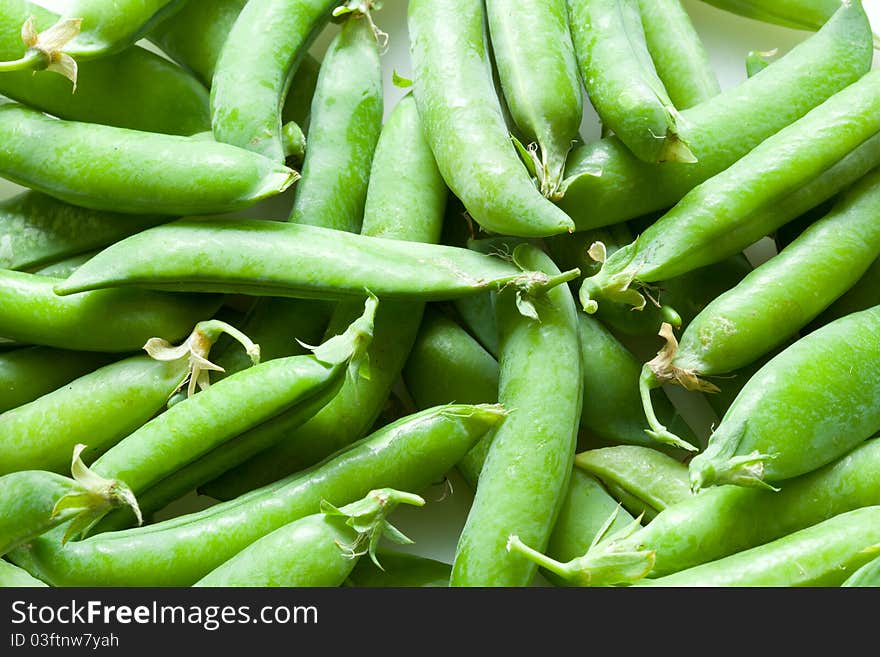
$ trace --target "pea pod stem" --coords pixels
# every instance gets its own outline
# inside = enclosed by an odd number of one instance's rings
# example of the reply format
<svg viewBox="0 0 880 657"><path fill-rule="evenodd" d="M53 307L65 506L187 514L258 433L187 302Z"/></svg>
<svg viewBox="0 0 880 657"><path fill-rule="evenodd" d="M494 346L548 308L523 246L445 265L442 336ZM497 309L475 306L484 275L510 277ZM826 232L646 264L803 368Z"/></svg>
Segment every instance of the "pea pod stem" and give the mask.
<svg viewBox="0 0 880 657"><path fill-rule="evenodd" d="M420 496L387 488L372 491L363 499L338 508L325 499L321 501L320 513L302 518L267 535L252 544L197 582L194 586L340 586L356 565L360 557L369 555L370 560L381 569L377 554L378 543L383 537L393 542L404 544L413 542L388 522L387 517L399 504L422 507L426 502Z"/></svg>
<svg viewBox="0 0 880 657"><path fill-rule="evenodd" d="M0 556L57 526L68 523L62 539L63 543L80 534L85 535L104 514L114 508L125 506L132 509L140 525L142 519L137 502L131 490L124 484L115 480L102 478L87 467L80 458L86 446L79 444L74 447L71 465L71 478L45 471L28 470L11 473L0 477L0 497L7 507L0 516Z"/></svg>
<svg viewBox="0 0 880 657"><path fill-rule="evenodd" d="M150 420L166 403L175 391L189 380L193 390L197 382L202 388L208 385L208 371L216 368L207 359L210 348L228 326L216 319L197 325L190 337L178 348L164 348L158 361L146 355L131 357L98 369L75 380L66 386L0 415L0 435L2 442L0 461L0 474L23 470L38 469L59 472L65 468L64 457L76 444L88 442L90 448L87 458L91 460ZM79 420L74 423L68 421L69 414L76 414Z"/></svg>
<svg viewBox="0 0 880 657"><path fill-rule="evenodd" d="M125 438L91 465L97 473L124 481L138 494L150 491L150 511L172 501L174 494L194 489L224 472L230 466L269 446L276 440L309 419L334 396L346 377L369 376L369 363L364 359L372 337L377 300L372 296L366 301L363 313L344 332L311 349L312 355L273 360L225 378L198 395L175 405Z"/></svg>
<svg viewBox="0 0 880 657"><path fill-rule="evenodd" d="M65 7L65 12L56 23L43 32L37 32L33 18L28 18L21 30L22 38L27 49L23 57L16 61L0 63L0 71L47 70L58 73L71 80L75 91L77 80L77 60L101 57L123 49L148 32L152 25L178 10L183 4L183 0L153 0L125 3L108 10L104 3L94 0L76 0Z"/></svg>

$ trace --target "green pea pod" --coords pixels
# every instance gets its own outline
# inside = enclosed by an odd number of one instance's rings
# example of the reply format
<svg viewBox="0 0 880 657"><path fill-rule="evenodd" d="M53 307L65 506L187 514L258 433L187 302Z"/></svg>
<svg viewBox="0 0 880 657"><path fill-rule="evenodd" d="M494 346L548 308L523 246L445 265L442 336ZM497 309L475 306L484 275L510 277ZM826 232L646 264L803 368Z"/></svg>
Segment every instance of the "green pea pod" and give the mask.
<svg viewBox="0 0 880 657"><path fill-rule="evenodd" d="M369 362L364 358L372 337L377 300L370 296L361 315L341 334L312 349L312 354L278 359L259 364L221 380L200 393L175 405L122 440L91 465L97 474L126 482L138 496L145 513L156 510L272 445L315 415L335 396L347 376L354 378L369 375Z"/></svg>
<svg viewBox="0 0 880 657"><path fill-rule="evenodd" d="M426 501L417 495L386 488L372 491L363 499L339 508L324 499L321 503L321 512L301 518L270 533L250 545L196 583L196 587L230 587L283 586L290 587L341 586L361 557L368 554L373 563L379 564L376 554L378 543L383 537L397 543L412 543L409 539L387 521L387 516L400 504L423 506Z"/></svg>
<svg viewBox="0 0 880 657"><path fill-rule="evenodd" d="M29 17L21 28L24 53L18 60L0 62L0 72L21 71L53 71L71 80L76 89L78 60L96 59L123 50L150 31L152 26L178 10L186 0L133 0L117 2L110 8L101 0L73 0L68 2L48 0L46 8L58 15L57 21L47 29L38 31L34 18Z"/></svg>
<svg viewBox="0 0 880 657"><path fill-rule="evenodd" d="M311 465L366 434L383 408L393 384L400 374L421 323L422 303L387 301L377 311L375 335L368 351L370 378L348 379L337 396L311 420L289 434L276 446L257 456L205 489L208 493L223 499L264 484ZM414 100L408 95L399 104L384 127L374 159L367 193L362 234L387 239L404 239L432 243L438 241L447 195L447 191L422 132ZM348 323L357 311L351 302L345 302L336 307L328 331L334 331Z"/></svg>
<svg viewBox="0 0 880 657"><path fill-rule="evenodd" d="M568 0L572 37L585 89L604 126L615 134L637 158L646 162L696 162L687 144L687 137L679 134L686 125L680 121L678 113L656 71L647 46L638 0Z"/></svg>
<svg viewBox="0 0 880 657"><path fill-rule="evenodd" d="M39 276L63 279L68 277L74 273L79 267L96 255L97 252L92 252L73 256L53 263L37 269L34 273Z"/></svg>
<svg viewBox="0 0 880 657"><path fill-rule="evenodd" d="M78 66L76 93L71 94L71 83L60 76L45 74L34 75L32 71L5 72L0 75L0 94L64 119L99 123L137 130L175 134L191 134L210 128L210 116L207 89L190 75L160 56L139 47L132 47L106 58L82 63ZM5 0L0 15L0 59L14 59L22 53L21 26L32 16L37 30L49 28L57 19L57 15L36 4L22 0Z"/></svg>
<svg viewBox="0 0 880 657"><path fill-rule="evenodd" d="M0 353L0 413L19 407L55 390L111 361L112 356L87 352L62 350L45 347L29 347Z"/></svg>
<svg viewBox="0 0 880 657"><path fill-rule="evenodd" d="M140 512L132 492L123 484L117 481L101 478L87 468L80 458L85 445L77 445L73 450L72 478L64 477L54 473L36 470L20 471L0 477L0 498L3 502L3 511L0 515L0 556L61 524L70 523L65 534L65 540L82 531L86 532L107 511L116 507L125 506L132 508L140 519Z"/></svg>
<svg viewBox="0 0 880 657"><path fill-rule="evenodd" d="M5 310L0 315L0 334L22 342L84 351L127 352L140 349L148 339L158 334L174 340L184 337L201 317L213 315L221 302L217 297L167 295L134 290L105 290L63 298L54 294L53 287L59 280L25 273L0 270L0 306Z"/></svg>
<svg viewBox="0 0 880 657"><path fill-rule="evenodd" d="M0 558L0 588L9 588L14 587L18 588L31 587L47 587L48 585L30 575L24 570Z"/></svg>
<svg viewBox="0 0 880 657"><path fill-rule="evenodd" d="M811 471L838 458L880 429L880 353L877 348L877 337L880 333L880 305L833 322L803 338L774 358L749 380L711 437L707 449L692 460L689 467L693 490L727 483L745 486L769 487L768 482L777 482ZM797 377L783 378L781 372L797 372Z"/></svg>
<svg viewBox="0 0 880 657"><path fill-rule="evenodd" d="M858 447L839 460L820 469L792 480L779 492L733 486L713 487L669 507L643 528L633 527L627 531L612 533L566 564L557 564L556 573L570 583L595 586L633 583L646 576L662 577L756 547L824 521L834 516L863 507L877 504L880 499L880 486L876 474L880 459L880 439L873 439Z"/></svg>
<svg viewBox="0 0 880 657"><path fill-rule="evenodd" d="M542 194L552 200L559 195L568 153L577 139L583 111L581 92L575 56L570 34L565 0L553 0L541 3L510 3L503 0L490 0L485 4L494 57L507 106L517 127L529 143L529 155L535 169Z"/></svg>
<svg viewBox="0 0 880 657"><path fill-rule="evenodd" d="M498 366L495 360L456 324L433 311L427 315L404 372L404 379L417 405L421 408L453 399L469 403L490 401L498 398ZM599 535L606 531L616 532L632 521L632 517L617 504L597 481L582 471L574 469L563 499L559 513L548 541L548 553L561 560L566 560L583 553ZM492 441L491 435L477 443L456 466L467 483L475 490ZM546 574L557 583L563 582L551 574ZM585 389L585 400L590 394ZM601 402L592 407L601 408Z"/></svg>
<svg viewBox="0 0 880 657"><path fill-rule="evenodd" d="M819 30L833 15L841 6L841 0L702 0L708 4L745 17L794 29Z"/></svg>
<svg viewBox="0 0 880 657"><path fill-rule="evenodd" d="M500 585L527 585L534 575L536 569L528 562L506 554L505 546L508 534L518 532L545 548L562 503L570 476L582 399L583 378L580 369L580 347L577 334L576 313L569 290L563 286L550 291L526 316L514 290L502 291L497 302L500 349L499 399L516 410L493 439L480 475L480 484L457 547L451 582L451 586ZM547 256L533 246L521 245L517 250L517 258L526 265L546 272L551 278L558 271ZM508 484L511 480L518 482L512 489ZM554 404L547 406L546 399L554 399Z"/></svg>
<svg viewBox="0 0 880 657"><path fill-rule="evenodd" d="M862 146L878 149L870 140L880 138L880 72L872 72L834 96L800 120L766 140L728 169L696 188L630 245L619 250L606 260L601 271L583 283L580 294L585 311L596 312L597 299L605 298L628 303L637 308L644 307L646 298L632 287L674 277L734 255L826 198L816 199L811 183L820 187L839 184L845 175L827 183L820 178L834 166L848 168L850 161L861 161L852 150ZM804 208L806 198L811 204Z"/></svg>
<svg viewBox="0 0 880 657"><path fill-rule="evenodd" d="M687 466L680 462L658 451L644 447L624 445L586 451L575 456L575 465L600 480L615 495L619 491L626 496L621 501L626 509L635 515L644 515L647 520L652 520L665 509L691 496Z"/></svg>
<svg viewBox="0 0 880 657"><path fill-rule="evenodd" d="M880 587L880 557L877 557L854 572L840 585L843 587Z"/></svg>
<svg viewBox="0 0 880 657"><path fill-rule="evenodd" d="M166 355L164 360L156 360L147 356L136 356L105 366L31 402L0 414L0 474L35 469L62 472L68 467L68 456L78 443L89 444L88 461L92 459L151 419L165 404L171 395L189 379L190 391L194 391L196 385L206 386L210 363L206 360L211 346L223 331L237 332L221 322L212 320L198 324L190 337L174 353Z"/></svg>
<svg viewBox="0 0 880 657"><path fill-rule="evenodd" d="M380 549L377 554L378 566L370 559L359 560L345 581L346 586L359 587L395 587L448 587L451 568L449 564L411 554Z"/></svg>
<svg viewBox="0 0 880 657"><path fill-rule="evenodd" d="M293 75L309 44L329 20L338 0L259 0L248 2L242 10L227 37L216 64L211 89L212 127L217 140L249 149L278 162L284 159L282 143L282 107Z"/></svg>
<svg viewBox="0 0 880 657"><path fill-rule="evenodd" d="M409 4L408 22L414 77L414 92L427 139L444 179L454 194L461 199L472 218L485 229L507 235L537 237L573 231L573 221L544 197L532 183L510 140L493 83L484 27L483 3L479 0L415 0Z"/></svg>
<svg viewBox="0 0 880 657"><path fill-rule="evenodd" d="M853 285L851 289L841 296L807 327L806 331L812 331L844 316L867 309L880 304L880 259L877 259L868 269L859 281Z"/></svg>
<svg viewBox="0 0 880 657"><path fill-rule="evenodd" d="M644 581L645 585L676 587L700 586L705 587L737 586L746 587L767 586L784 587L805 586L839 586L853 573L880 553L880 507L874 506L848 512L764 545L709 563L661 578Z"/></svg>
<svg viewBox="0 0 880 657"><path fill-rule="evenodd" d="M847 192L828 215L813 225L779 254L747 276L741 283L709 304L688 327L679 343L668 325L660 331L667 344L654 359L645 365L641 378L642 389L657 387L664 383L676 383L690 390L716 391L718 387L703 378L728 373L746 366L786 341L855 283L880 254L880 226L875 218L880 214L880 170L875 170ZM645 395L647 415L654 431L662 433L667 430L653 418L649 398Z"/></svg>
<svg viewBox="0 0 880 657"><path fill-rule="evenodd" d="M719 418L723 418L745 385L761 368L782 351L782 349L776 349L747 366L730 373L720 378L721 385L718 391L703 397Z"/></svg>
<svg viewBox="0 0 880 657"><path fill-rule="evenodd" d="M245 294L330 299L362 298L365 287L381 298L420 300L444 300L504 287L515 288L527 296L536 296L576 276L576 271L552 277L540 272L528 272L505 260L459 248L351 234L330 229L269 221L227 220L181 220L142 232L106 249L54 289L59 294L66 295L93 289L131 285L165 290L220 291ZM157 244L167 245L161 260L152 257Z"/></svg>
<svg viewBox="0 0 880 657"><path fill-rule="evenodd" d="M219 55L235 22L247 0L213 0L209 2L199 1L188 2L173 18L162 22L153 29L149 36L170 58L195 75L206 87L210 87ZM305 53L290 84L291 91L282 111L282 125L294 122L305 129L308 118L309 106L316 85L319 63L310 55Z"/></svg>
<svg viewBox="0 0 880 657"><path fill-rule="evenodd" d="M356 232L360 230L372 159L381 129L383 112L381 66L379 59L379 47L370 22L356 12L346 16L341 30L330 46L322 63L310 115L309 149L302 167L302 180L298 183L293 207L290 222Z"/></svg>
<svg viewBox="0 0 880 657"><path fill-rule="evenodd" d="M679 110L684 110L706 101L721 93L720 83L711 65L704 46L680 0L638 0L648 50L658 75L675 107Z"/></svg>
<svg viewBox="0 0 880 657"><path fill-rule="evenodd" d="M105 211L171 215L222 213L244 208L286 189L297 177L294 171L253 153L224 144L175 136L140 132L118 128L58 120L14 103L0 104L0 174L13 181L79 206Z"/></svg>
<svg viewBox="0 0 880 657"><path fill-rule="evenodd" d="M491 293L479 294L455 300L454 305L463 326L493 357L497 357L499 349L495 313L495 295Z"/></svg>
<svg viewBox="0 0 880 657"><path fill-rule="evenodd" d="M672 206L696 186L728 168L759 144L870 71L873 54L870 25L859 1L843 6L821 30L764 71L747 81L681 113L681 123L687 127L688 145L699 162L651 164L637 160L617 137L606 138L574 150L569 156L565 196L559 205L575 220L579 231L628 220Z"/></svg>
<svg viewBox="0 0 880 657"><path fill-rule="evenodd" d="M0 202L0 269L25 269L34 268L89 251L104 247L142 230L164 221L162 217L126 215L93 211L59 202L51 197L34 192L26 192Z"/></svg>
<svg viewBox="0 0 880 657"><path fill-rule="evenodd" d="M32 574L54 585L127 586L184 586L191 585L255 541L278 528L316 511L322 498L345 504L355 501L377 487L390 486L405 490L420 490L439 479L486 433L496 429L507 414L498 406L454 405L431 409L389 425L311 469L228 502L194 513L144 527L99 535L62 546L57 535L49 534L10 554L11 559Z"/></svg>

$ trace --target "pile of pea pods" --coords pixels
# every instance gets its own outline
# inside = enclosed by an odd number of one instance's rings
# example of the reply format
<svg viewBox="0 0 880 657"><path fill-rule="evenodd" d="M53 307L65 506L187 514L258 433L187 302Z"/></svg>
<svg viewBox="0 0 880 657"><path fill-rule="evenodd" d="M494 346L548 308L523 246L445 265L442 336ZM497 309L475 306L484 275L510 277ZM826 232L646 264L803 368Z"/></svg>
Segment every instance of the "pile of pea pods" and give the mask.
<svg viewBox="0 0 880 657"><path fill-rule="evenodd" d="M5 586L775 586L879 586L880 582L880 296L880 71L872 69L877 40L861 0L705 0L723 10L807 32L789 52L748 54L746 80L724 91L681 0L408 0L407 33L413 79L393 74L403 96L393 109L384 107L383 54L388 46L379 0L70 0L65 2L2 0L0 12L0 177L28 189L0 203L0 585ZM470 503L451 564L427 558L394 523L395 508L447 504L450 494ZM590 103L602 122L602 138L584 142L578 131ZM768 237L776 253L757 266L743 252ZM690 402L703 405L715 423L681 415ZM320 62L308 53L327 34L333 37ZM289 219L265 216L265 199L274 199ZM169 513L197 495L201 511ZM439 483L458 482L441 497Z"/></svg>

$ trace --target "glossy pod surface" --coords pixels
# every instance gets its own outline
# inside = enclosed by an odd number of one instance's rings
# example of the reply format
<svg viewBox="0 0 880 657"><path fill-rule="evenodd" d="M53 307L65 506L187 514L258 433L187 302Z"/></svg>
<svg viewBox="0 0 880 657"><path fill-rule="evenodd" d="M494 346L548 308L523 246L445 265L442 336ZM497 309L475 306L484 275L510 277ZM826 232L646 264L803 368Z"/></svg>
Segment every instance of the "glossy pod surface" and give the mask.
<svg viewBox="0 0 880 657"><path fill-rule="evenodd" d="M257 0L246 3L226 40L216 65L211 87L212 126L216 140L252 150L278 162L285 160L282 142L282 107L291 79L308 45L330 18L331 11L339 2L335 0Z"/></svg>
<svg viewBox="0 0 880 657"><path fill-rule="evenodd" d="M104 367L73 381L66 386L37 399L0 415L0 435L3 448L0 460L0 473L37 469L65 473L70 467L70 456L75 445L81 443L89 445L86 458L91 460L149 420L164 406L170 396L183 381L187 372L185 364L154 361L146 356L136 356ZM77 416L77 422L68 421L71 416Z"/></svg>
<svg viewBox="0 0 880 657"><path fill-rule="evenodd" d="M819 30L839 8L842 0L702 0L707 3L722 9L753 19L797 29Z"/></svg>
<svg viewBox="0 0 880 657"><path fill-rule="evenodd" d="M339 505L362 498L369 490L388 485L407 490L419 490L439 480L479 438L499 425L507 414L498 407L451 406L428 410L391 424L315 467L228 502L222 503L198 513L190 514L142 528L103 534L61 547L57 535L50 535L12 553L11 558L30 572L56 585L145 586L189 586L256 540L283 525L317 511L322 498Z"/></svg>
<svg viewBox="0 0 880 657"><path fill-rule="evenodd" d="M154 289L235 292L244 294L334 299L363 298L365 287L381 298L389 297L429 301L448 299L489 290L522 280L523 271L508 261L459 248L351 234L330 229L265 221L182 220L137 234L100 253L55 290L64 295L91 289L130 285ZM157 248L165 254L160 261L151 256ZM549 277L538 276L544 285Z"/></svg>
<svg viewBox="0 0 880 657"><path fill-rule="evenodd" d="M415 0L409 4L408 25L411 37L411 54L414 71L414 93L427 138L446 183L461 200L474 220L489 231L527 237L548 236L573 230L573 221L543 196L531 181L510 140L492 80L491 66L486 49L483 4L480 0Z"/></svg>
<svg viewBox="0 0 880 657"><path fill-rule="evenodd" d="M366 434L387 401L392 384L399 375L421 324L422 304L403 301L382 301L377 310L373 340L368 351L370 378L346 379L338 395L310 421L285 437L282 443L245 463L205 490L224 499L309 466ZM434 243L439 239L447 191L424 137L414 101L410 95L399 102L383 129L373 161L363 218L362 235ZM358 311L353 301L337 305L328 329L331 333L351 321ZM457 403L497 402L497 398L481 400L455 399ZM439 404L454 400L444 399Z"/></svg>
<svg viewBox="0 0 880 657"><path fill-rule="evenodd" d="M0 269L29 269L106 246L163 221L162 217L101 212L73 206L36 192L26 192L0 202Z"/></svg>
<svg viewBox="0 0 880 657"><path fill-rule="evenodd" d="M495 62L507 107L527 145L534 143L539 147L533 162L543 195L553 198L559 194L567 156L578 136L583 109L576 61L569 28L566 0L555 0L533 3L527 2L511 3L504 0L489 0L485 5Z"/></svg>
<svg viewBox="0 0 880 657"><path fill-rule="evenodd" d="M716 561L645 583L657 586L704 586L708 587L737 586L838 586L851 574L876 556L880 550L880 507L872 506L848 512L772 542Z"/></svg>
<svg viewBox="0 0 880 657"><path fill-rule="evenodd" d="M105 352L124 352L140 350L149 339L157 336L172 341L184 338L198 321L210 317L221 304L218 297L160 294L138 290L102 290L63 298L55 294L52 289L60 280L24 273L0 270L0 334L27 343L77 350Z"/></svg>
<svg viewBox="0 0 880 657"><path fill-rule="evenodd" d="M880 429L880 305L838 320L806 336L771 360L749 380L711 437L707 450L689 463L693 488L726 483L749 485L781 481L813 470L838 458Z"/></svg>
<svg viewBox="0 0 880 657"><path fill-rule="evenodd" d="M457 546L451 581L452 586L500 586L527 585L535 575L536 565L508 552L505 548L509 534L518 534L545 548L563 501L570 477L582 400L583 378L580 371L580 354L574 302L566 285L550 290L536 307L538 318L520 315L513 290L500 293L496 308L499 331L499 402L515 409L493 439L481 471L475 498ZM549 257L530 246L521 256L526 264L553 275L555 267ZM543 402L547 399L556 400L552 406ZM518 482L510 488L510 480Z"/></svg>
<svg viewBox="0 0 880 657"><path fill-rule="evenodd" d="M17 104L0 104L0 174L13 181L70 203L93 209L140 214L163 214L172 215L222 213L244 208L264 198L280 193L295 181L295 172L258 155L225 144L55 119Z"/></svg>
<svg viewBox="0 0 880 657"><path fill-rule="evenodd" d="M681 122L688 127L688 145L699 162L650 164L637 160L615 136L575 149L570 155L566 176L571 179L561 206L576 221L578 231L613 224L672 206L696 186L727 168L756 146L868 72L872 58L872 37L869 22L860 4L855 2L844 7L818 32L771 66L747 81L681 114Z"/></svg>

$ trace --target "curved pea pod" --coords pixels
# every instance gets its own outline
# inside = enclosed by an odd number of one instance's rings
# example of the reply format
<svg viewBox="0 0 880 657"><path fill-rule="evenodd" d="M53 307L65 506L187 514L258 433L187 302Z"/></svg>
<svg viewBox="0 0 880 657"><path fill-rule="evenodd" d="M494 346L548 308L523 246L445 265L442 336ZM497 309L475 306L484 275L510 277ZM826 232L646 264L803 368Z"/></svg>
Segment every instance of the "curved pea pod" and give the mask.
<svg viewBox="0 0 880 657"><path fill-rule="evenodd" d="M569 157L566 175L566 194L559 206L574 219L579 231L628 220L672 206L696 186L723 171L761 143L867 73L871 69L872 49L870 25L860 3L846 5L816 34L762 72L747 81L681 113L682 124L687 126L688 144L698 162L651 164L637 160L617 137L607 138L573 150Z"/></svg>
<svg viewBox="0 0 880 657"><path fill-rule="evenodd" d="M205 488L206 492L222 499L253 488L311 465L366 434L382 410L394 382L399 376L419 328L423 307L422 303L407 301L384 301L377 312L374 338L368 350L370 378L347 379L336 397L311 420L284 437L278 445L255 457ZM414 100L408 96L401 100L384 127L373 162L363 218L362 234L389 239L404 239L435 243L439 237L447 195L447 191L423 135ZM328 331L333 332L350 321L357 309L349 301L336 306Z"/></svg>
<svg viewBox="0 0 880 657"><path fill-rule="evenodd" d="M749 380L711 437L707 449L691 461L689 468L693 490L727 483L745 486L768 486L768 482L777 482L811 471L839 457L869 437L880 428L880 305L833 322L803 338L774 358ZM786 378L782 374L796 372L798 376Z"/></svg>
<svg viewBox="0 0 880 657"><path fill-rule="evenodd" d="M680 0L638 0L648 50L658 75L675 107L679 110L684 110L708 100L721 92L720 83L711 65L704 46Z"/></svg>
<svg viewBox="0 0 880 657"><path fill-rule="evenodd" d="M880 254L880 227L875 219L880 213L880 169L870 174L847 192L828 215L814 224L779 254L752 272L738 285L710 303L687 328L679 343L667 324L660 332L668 343L654 359L645 365L641 378L641 388L659 387L663 383L675 383L689 390L716 391L718 387L704 378L734 371L750 364L787 340L854 284ZM661 433L667 430L653 419L649 401L646 396L646 411L653 430Z"/></svg>
<svg viewBox="0 0 880 657"><path fill-rule="evenodd" d="M475 498L457 546L451 581L451 586L502 585L529 584L536 571L531 563L506 554L504 547L509 533L519 532L545 547L562 504L570 476L581 407L583 379L581 372L575 308L569 290L564 285L551 291L533 307L531 315L523 315L514 290L501 292L497 304L500 352L499 401L516 409L494 437L481 472ZM548 257L534 246L517 246L517 259L552 276L558 271ZM510 480L518 482L514 489L509 486ZM548 406L546 399L553 399L555 404Z"/></svg>
<svg viewBox="0 0 880 657"><path fill-rule="evenodd" d="M151 419L165 404L171 395L188 380L191 393L197 385L205 388L211 364L206 360L211 346L223 331L234 329L214 320L197 324L190 338L164 360L156 360L147 356L135 356L107 365L29 403L0 414L0 474L35 469L59 472L66 469L71 451L78 443L88 443L87 461L92 459Z"/></svg>
<svg viewBox="0 0 880 657"><path fill-rule="evenodd" d="M880 499L880 484L875 476L880 461L880 440L873 439L858 447L839 460L816 471L791 480L780 492L734 486L713 487L669 507L643 528L631 527L628 531L610 532L586 552L566 563L554 565L557 575L569 583L594 586L633 583L646 576L661 577L761 545L852 510L877 504Z"/></svg>
<svg viewBox="0 0 880 657"><path fill-rule="evenodd" d="M194 396L173 406L123 439L94 462L91 467L99 475L124 481L142 500L142 507L147 512L156 510L272 445L315 415L336 395L346 377L368 376L370 366L364 355L371 341L377 300L370 296L361 315L341 334L312 349L312 354L278 359L258 364L227 377ZM252 344L247 351L254 352L256 348Z"/></svg>
<svg viewBox="0 0 880 657"><path fill-rule="evenodd" d="M345 581L346 586L359 587L408 587L448 587L451 568L449 564L411 554L380 549L377 554L378 566L370 559L360 559Z"/></svg>
<svg viewBox="0 0 880 657"><path fill-rule="evenodd" d="M467 249L365 236L324 228L267 221L209 220L182 220L145 231L108 248L76 271L72 277L55 287L56 293L65 295L100 288L133 285L152 289L231 292L244 294L332 299L361 298L365 287L381 298L420 300L445 300L506 286L515 288L527 296L538 295L576 276L576 271L552 277L540 272L529 272L500 258L475 253ZM157 246L165 253L160 261L151 256Z"/></svg>
<svg viewBox="0 0 880 657"><path fill-rule="evenodd" d="M861 567L850 575L841 585L841 587L876 587L880 586L880 557L876 557L871 561Z"/></svg>
<svg viewBox="0 0 880 657"><path fill-rule="evenodd" d="M695 162L694 157L687 145L687 137L680 134L683 126L677 111L656 71L647 46L638 0L568 0L572 37L585 89L605 128L610 129L638 159L648 162Z"/></svg>
<svg viewBox="0 0 880 657"><path fill-rule="evenodd" d="M18 588L33 587L47 587L48 585L30 575L24 570L7 561L0 559L0 588L9 588L14 587Z"/></svg>
<svg viewBox="0 0 880 657"><path fill-rule="evenodd" d="M630 245L617 251L605 261L601 271L583 283L580 294L582 304L588 312L595 312L598 299L605 298L628 303L637 309L645 306L645 297L633 288L643 284L671 278L733 255L830 196L834 188L867 163L863 155L875 156L880 130L880 72L872 72L839 93L795 123L769 138L725 171L696 188ZM861 146L870 152L853 152Z"/></svg>
<svg viewBox="0 0 880 657"><path fill-rule="evenodd" d="M161 217L100 212L69 205L53 198L36 192L25 192L0 203L0 268L20 270L38 267L76 255L104 247L165 220Z"/></svg>
<svg viewBox="0 0 880 657"><path fill-rule="evenodd" d="M646 585L675 587L768 586L784 587L805 586L840 586L847 577L880 554L880 507L874 506L848 512L761 546L677 573L642 583Z"/></svg>
<svg viewBox="0 0 880 657"><path fill-rule="evenodd" d="M49 534L10 554L13 561L35 576L55 585L85 584L107 586L157 585L186 586L194 583L259 538L318 509L321 499L332 499L339 505L356 501L375 488L392 486L404 490L420 490L441 478L482 436L500 426L507 413L498 406L450 405L409 416L387 426L313 468L209 509L141 528L103 534L62 546L57 535Z"/></svg>
<svg viewBox="0 0 880 657"><path fill-rule="evenodd" d="M244 208L286 189L297 177L294 171L251 152L220 143L54 119L12 102L0 106L0 174L13 181L67 202L92 209L139 214L204 214L228 212Z"/></svg>
<svg viewBox="0 0 880 657"><path fill-rule="evenodd" d="M507 106L516 125L529 144L529 153L543 195L552 199L560 195L566 157L578 135L583 109L576 59L569 29L566 2L562 0L538 3L510 3L503 0L491 0L485 4L494 57Z"/></svg>
<svg viewBox="0 0 880 657"><path fill-rule="evenodd" d="M21 406L55 390L111 361L113 357L103 354L63 350L44 347L27 347L0 354L0 413Z"/></svg>
<svg viewBox="0 0 880 657"><path fill-rule="evenodd" d="M213 315L221 303L217 297L168 295L135 290L104 290L63 298L53 293L53 288L60 280L24 273L0 270L0 305L4 310L0 315L0 334L22 342L85 351L126 352L140 349L148 339L158 334L174 340L184 337L201 317Z"/></svg>
<svg viewBox="0 0 880 657"><path fill-rule="evenodd" d="M48 2L48 8L58 14L57 21L45 30L38 31L35 20L30 16L21 28L24 53L18 60L0 62L0 72L21 71L50 71L62 75L71 81L75 91L77 82L78 60L96 59L123 50L148 32L154 24L178 10L186 0L136 0L132 2L118 2L109 8L103 0L72 0L68 2Z"/></svg>
<svg viewBox="0 0 880 657"><path fill-rule="evenodd" d="M363 499L339 508L322 499L320 513L304 517L276 530L253 543L195 584L200 587L237 586L285 586L289 587L340 586L347 578L362 556L368 555L374 563L379 564L376 553L379 540L384 537L398 543L412 543L409 539L387 521L387 516L400 504L423 506L425 500L416 495L386 488L372 491Z"/></svg>
<svg viewBox="0 0 880 657"><path fill-rule="evenodd" d="M160 47L170 58L195 75L206 87L210 87L219 55L232 28L247 0L213 0L209 2L199 1L187 2L173 18L160 23L150 32L149 39ZM317 78L319 63L310 54L304 54L290 85L291 91L282 111L282 124L285 125L292 121L304 127L308 118L309 106ZM210 115L207 123L210 127Z"/></svg>
<svg viewBox="0 0 880 657"><path fill-rule="evenodd" d="M841 0L702 0L706 3L736 14L764 22L795 29L819 30L841 6ZM842 4L848 4L849 0L845 0ZM861 0L850 0L857 3Z"/></svg>
<svg viewBox="0 0 880 657"><path fill-rule="evenodd" d="M811 331L816 329L844 316L867 309L880 304L880 259L877 259L868 269L859 281L854 284L851 289L841 296L813 321L806 330Z"/></svg>
<svg viewBox="0 0 880 657"><path fill-rule="evenodd" d="M219 141L250 149L276 161L283 161L282 130L282 107L293 75L309 44L329 20L338 0L259 0L246 3L230 31L217 61L211 87L212 126L215 136Z"/></svg>
<svg viewBox="0 0 880 657"><path fill-rule="evenodd" d="M63 279L68 277L86 262L96 255L97 251L74 256L49 264L34 271L35 275L47 277Z"/></svg>
<svg viewBox="0 0 880 657"><path fill-rule="evenodd" d="M671 457L650 448L626 445L589 450L576 455L574 465L600 480L630 513L651 521L663 510L691 496L687 466Z"/></svg>
<svg viewBox="0 0 880 657"><path fill-rule="evenodd" d="M69 523L65 533L65 541L81 532L86 533L102 515L111 509L123 506L130 507L140 520L140 512L131 490L118 481L101 478L87 468L80 458L85 445L77 445L74 449L70 478L46 471L33 470L17 472L0 477L0 501L4 510L0 514L0 556L60 525Z"/></svg>
<svg viewBox="0 0 880 657"><path fill-rule="evenodd" d="M302 179L298 182L290 222L353 232L359 232L363 215L371 164L382 127L383 99L379 46L371 23L358 13L346 15L342 29L331 44L323 60L310 112L309 148L302 166Z"/></svg>
<svg viewBox="0 0 880 657"><path fill-rule="evenodd" d="M5 72L0 75L0 94L64 119L91 122L145 131L175 134L192 134L210 128L210 116L207 89L190 75L164 58L139 47L132 47L103 59L81 63L78 67L76 93L71 93L71 83L60 76L49 74L34 75L32 71ZM21 54L23 47L20 35L22 24L32 16L36 30L46 29L56 21L57 15L34 3L23 0L5 0L0 18L0 59L13 59Z"/></svg>
<svg viewBox="0 0 880 657"><path fill-rule="evenodd" d="M414 75L414 94L427 138L447 185L462 201L471 217L485 229L507 235L538 237L573 231L573 223L567 215L545 198L532 183L510 140L494 87L484 31L483 3L479 0L415 0L409 4L408 19Z"/></svg>

